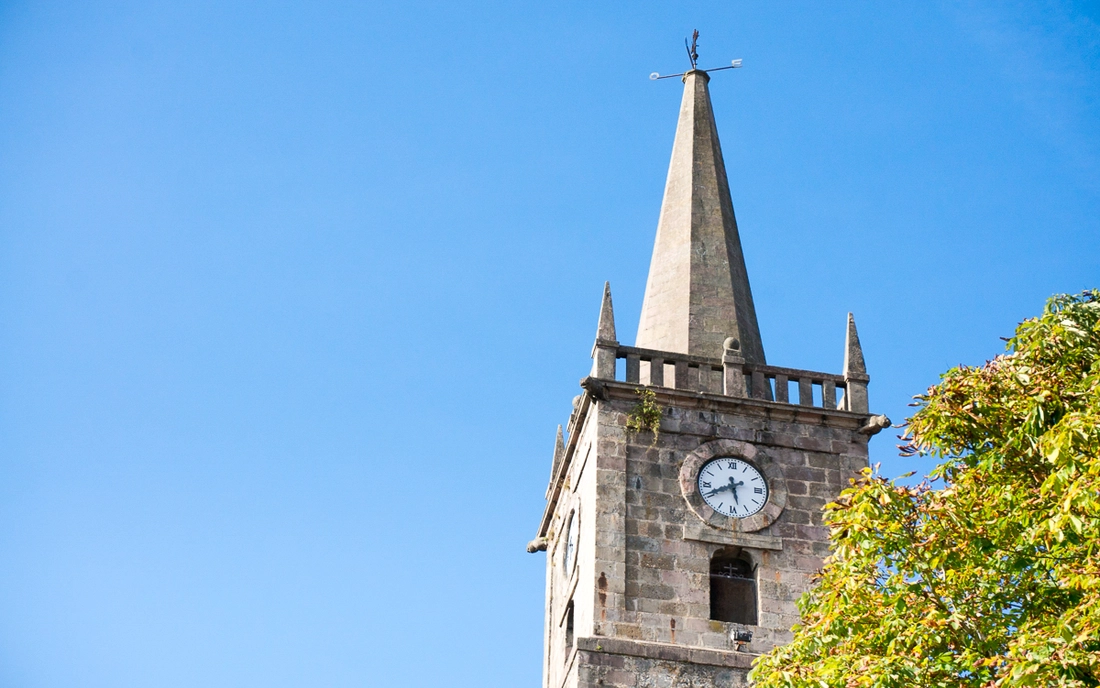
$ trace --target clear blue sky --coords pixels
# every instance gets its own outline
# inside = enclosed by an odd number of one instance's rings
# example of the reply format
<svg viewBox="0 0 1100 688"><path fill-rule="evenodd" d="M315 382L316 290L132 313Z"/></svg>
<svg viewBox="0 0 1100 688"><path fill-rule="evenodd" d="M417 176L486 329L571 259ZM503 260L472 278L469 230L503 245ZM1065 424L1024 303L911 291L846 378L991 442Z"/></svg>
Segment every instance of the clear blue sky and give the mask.
<svg viewBox="0 0 1100 688"><path fill-rule="evenodd" d="M1018 320L1037 313L1049 294L1100 286L1100 15L1096 3L683 3L500 2L494 3L0 2L0 684L3 688L321 686L538 686L540 678L544 558L523 553L539 521L555 430L587 370L603 281L613 284L620 340L633 342L681 92L678 80L650 82L647 74L684 68L683 36L701 29L701 67L743 57L745 69L715 75L712 92L768 359L776 365L839 371L846 313L855 312L870 369L872 408L900 422L910 399L952 364L978 364L999 351ZM897 459L892 431L873 439L872 454L888 474L929 467Z"/></svg>

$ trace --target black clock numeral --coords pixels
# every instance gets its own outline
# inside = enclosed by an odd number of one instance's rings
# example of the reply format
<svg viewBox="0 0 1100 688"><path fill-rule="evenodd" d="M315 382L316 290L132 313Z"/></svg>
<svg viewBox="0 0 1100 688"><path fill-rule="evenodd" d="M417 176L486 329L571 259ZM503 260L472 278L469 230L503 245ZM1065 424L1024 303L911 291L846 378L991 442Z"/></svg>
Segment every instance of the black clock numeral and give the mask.
<svg viewBox="0 0 1100 688"><path fill-rule="evenodd" d="M763 488L757 487L755 488L754 489L754 493L757 494L763 494Z"/></svg>
<svg viewBox="0 0 1100 688"><path fill-rule="evenodd" d="M736 468L736 465L734 461L728 461L728 469L732 469L731 470Z"/></svg>
<svg viewBox="0 0 1100 688"><path fill-rule="evenodd" d="M705 488L711 488L711 483L707 482L701 482L702 487Z"/></svg>

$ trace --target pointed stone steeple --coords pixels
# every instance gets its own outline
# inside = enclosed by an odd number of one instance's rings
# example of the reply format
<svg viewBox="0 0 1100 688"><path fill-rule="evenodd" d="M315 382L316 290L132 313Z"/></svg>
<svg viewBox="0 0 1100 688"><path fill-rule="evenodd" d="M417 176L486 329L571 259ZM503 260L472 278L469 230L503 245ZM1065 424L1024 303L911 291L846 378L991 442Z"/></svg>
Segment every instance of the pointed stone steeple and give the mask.
<svg viewBox="0 0 1100 688"><path fill-rule="evenodd" d="M736 222L730 192L707 86L710 77L701 70L688 71L683 77L685 86L636 342L638 347L717 358L723 355L723 342L728 336L739 340L741 353L747 363L766 363Z"/></svg>

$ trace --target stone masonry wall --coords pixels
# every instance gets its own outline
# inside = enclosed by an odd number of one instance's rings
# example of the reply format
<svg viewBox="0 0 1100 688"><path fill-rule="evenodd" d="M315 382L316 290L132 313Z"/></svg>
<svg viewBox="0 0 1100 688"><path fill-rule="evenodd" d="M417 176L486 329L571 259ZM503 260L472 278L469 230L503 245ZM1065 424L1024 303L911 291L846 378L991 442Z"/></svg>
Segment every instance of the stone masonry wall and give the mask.
<svg viewBox="0 0 1100 688"><path fill-rule="evenodd" d="M598 430L597 414L590 414L585 424L577 431L579 435L553 516L550 543L547 550L547 586L544 685L558 687L564 684L576 685L576 671L573 665L573 646L567 643L565 619L568 604L573 603L573 638L591 635L595 579L593 575L596 533L596 434ZM568 569L564 563L565 526L572 513L577 531L575 565Z"/></svg>
<svg viewBox="0 0 1100 688"><path fill-rule="evenodd" d="M866 436L858 434L859 419L830 416L799 407L724 410L666 405L657 442L648 433L630 434L623 429L634 402L626 399L602 402L597 407L601 456L624 458L622 476L610 470L599 478L606 481L608 497L625 484L625 495L619 504L606 499L599 506L607 533L597 533L597 541L621 545L625 566L621 605L593 627L596 634L609 637L757 653L790 640L790 628L799 621L796 600L808 588L828 553L827 530L822 524L822 510L867 463ZM685 457L704 443L717 439L733 439L752 443L781 467L788 496L786 508L772 525L753 533L737 537L703 523L687 506L680 490L679 469ZM758 626L746 627L710 620L709 593L709 562L716 551L733 546L736 541L757 568ZM752 644L740 647L730 638L733 630L752 630Z"/></svg>
<svg viewBox="0 0 1100 688"><path fill-rule="evenodd" d="M753 656L790 640L790 628L799 621L796 600L810 585L828 551L827 530L822 524L822 510L867 463L867 436L858 432L867 417L861 414L671 390L657 389L657 401L663 408L660 436L625 431L627 417L637 402L636 385L605 382L605 393L578 418L548 529L545 687L742 686ZM709 526L692 511L681 492L680 470L687 456L717 439L749 443L779 469L787 504L776 520L759 531L741 533ZM756 567L759 624L747 627L709 619L710 559L720 548L743 553ZM564 567L565 525L571 513L577 520L576 567ZM566 608L573 603L573 638L566 638ZM734 640L733 631L752 631L751 644Z"/></svg>

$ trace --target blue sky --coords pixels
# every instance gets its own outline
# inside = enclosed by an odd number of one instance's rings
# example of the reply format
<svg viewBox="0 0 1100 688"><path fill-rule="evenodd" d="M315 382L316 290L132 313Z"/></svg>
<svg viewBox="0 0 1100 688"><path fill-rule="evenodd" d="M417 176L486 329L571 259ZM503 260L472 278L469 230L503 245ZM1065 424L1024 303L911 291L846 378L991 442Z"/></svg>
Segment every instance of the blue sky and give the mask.
<svg viewBox="0 0 1100 688"><path fill-rule="evenodd" d="M979 364L999 351L1018 320L1036 314L1049 294L1100 286L1100 9L1089 3L555 3L162 3L0 3L0 686L21 688L153 686L537 686L540 679L544 557L522 552L541 515L554 433L587 370L603 281L611 280L621 341L633 342L680 97L678 80L650 82L647 74L684 69L682 38L698 27L702 67L744 58L745 69L715 74L711 89L769 363L839 372L847 311L855 312L871 376L871 407L900 422L910 400L952 364ZM890 475L930 466L897 458L892 431L872 440L872 456Z"/></svg>

